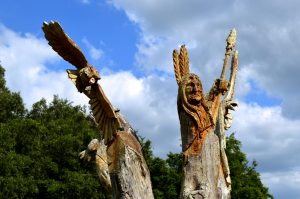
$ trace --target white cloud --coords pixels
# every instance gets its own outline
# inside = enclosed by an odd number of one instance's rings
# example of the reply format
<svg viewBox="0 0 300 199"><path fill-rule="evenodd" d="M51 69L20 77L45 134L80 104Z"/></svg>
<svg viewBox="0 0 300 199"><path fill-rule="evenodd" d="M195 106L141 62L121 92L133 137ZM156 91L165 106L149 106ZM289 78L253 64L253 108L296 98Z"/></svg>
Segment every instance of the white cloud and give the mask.
<svg viewBox="0 0 300 199"><path fill-rule="evenodd" d="M171 52L180 44L187 44L190 57L191 71L201 76L206 92L214 79L219 77L225 49L225 39L229 31L233 27L237 28L238 34L237 50L239 50L240 60L237 83L236 96L240 102L240 107L236 115L232 130L237 130L236 136L242 141L244 151L248 154L250 160L256 159L259 165L258 170L264 173L263 180L271 189L271 193L275 193L275 198L299 198L299 192L292 183L286 183L291 175L300 172L298 167L300 158L297 152L300 146L298 133L300 129L300 93L298 87L300 83L299 52L300 41L299 37L300 29L300 15L298 11L300 2L295 0L289 0L285 2L278 0L255 1L251 0L239 1L213 1L215 2L193 0L189 1L157 0L143 0L139 1L129 0L107 0L118 9L124 10L130 20L138 25L141 31L136 56L136 65L149 74L154 71L163 71L173 75ZM253 88L251 82L255 82L256 86L269 96L279 99L283 102L274 107L262 107L258 105L244 103L245 97ZM284 188L278 188L279 184L272 181L271 175L280 175L281 183L285 183ZM294 176L295 183L299 181L299 175Z"/></svg>
<svg viewBox="0 0 300 199"><path fill-rule="evenodd" d="M121 108L121 111L130 122L135 129L139 130L139 134L151 140L152 140L156 155L164 156L170 151L179 151L179 126L176 108L176 84L174 78L166 77L150 76L138 78L129 72L120 72L116 73L103 69L100 83L114 106ZM83 94L78 93L75 87L68 78L65 71L59 71L51 70L48 64L59 64L60 60L59 56L50 48L44 39L38 38L30 34L22 35L16 33L2 25L0 27L0 58L2 66L6 69L6 78L8 87L14 91L20 91L22 97L28 109L35 102L43 98L51 101L55 93L61 97L66 98L72 101L76 104L87 104L88 100ZM166 135L170 141L166 144L164 139L160 139Z"/></svg>
<svg viewBox="0 0 300 199"><path fill-rule="evenodd" d="M236 137L242 141L244 151L248 154L249 160L256 159L264 181L276 198L299 198L299 193L293 184L287 181L294 175L293 182L299 184L299 157L298 153L300 144L298 140L300 109L298 88L300 71L296 64L300 62L297 49L300 45L299 34L300 27L298 9L298 1L289 0L283 4L280 0L252 1L233 1L229 3L224 1L210 2L194 0L188 2L168 0L164 1L146 0L142 1L124 0L109 0L119 9L123 9L134 23L139 25L141 32L136 55L136 63L148 76L138 78L129 72L112 73L103 76L100 82L112 103L119 108L135 129L152 141L156 155L164 156L169 151L180 151L180 142L179 123L176 107L177 86L173 77L171 51L183 43L187 44L189 51L192 71L199 74L207 91L213 80L220 75L225 45L225 39L231 27L236 27L238 31L238 42L237 47L240 53L240 69L238 75L237 96L240 101L240 106L235 116L234 126L231 130L236 132ZM7 82L9 87L16 91L20 90L25 102L29 104L38 100L42 97L52 98L52 94L58 94L62 97L66 97L77 103L86 103L87 99L77 92L75 88L67 78L64 71L53 71L46 67L50 63L57 63L60 59L47 45L45 41L29 34L21 35L13 32L2 25L0 29L0 59L7 72ZM272 96L280 97L283 101L282 107L263 107L253 104L247 104L243 102L244 97L251 89L250 79L257 82L259 87ZM91 55L96 59L100 59L103 53L88 42ZM163 77L151 74L155 69L171 75ZM279 180L283 180L284 186L279 187Z"/></svg>
<svg viewBox="0 0 300 199"><path fill-rule="evenodd" d="M235 115L235 120L231 131L236 131L236 137L243 142L243 148L247 153L250 160L254 159L258 160L260 170L264 172L281 172L295 168L300 165L300 154L294 152L300 150L300 136L298 132L300 132L300 120L289 120L282 115L282 108L278 106L276 107L261 107L256 104L246 104L241 102L238 110Z"/></svg>
<svg viewBox="0 0 300 199"><path fill-rule="evenodd" d="M60 60L59 56L52 50L45 40L36 37L30 34L23 35L16 33L0 24L0 56L1 64L6 70L6 80L9 88L14 91L20 91L27 108L30 108L32 104L44 97L48 100L52 100L54 94L57 94L61 97L70 99L77 104L84 102L84 97L78 94L75 88L67 77L66 71L54 71L47 68L47 64L57 64Z"/></svg>
<svg viewBox="0 0 300 199"><path fill-rule="evenodd" d="M298 185L296 185L300 180L300 154L296 152L300 150L300 124L300 120L289 120L282 115L282 108L278 106L274 107L261 107L256 104L246 104L241 102L237 111L234 115L234 123L230 132L235 132L236 138L242 142L242 148L246 153L249 161L257 160L258 164L258 170L262 175L262 180L265 185L270 188L270 193L274 194L275 198L298 198L300 194Z"/></svg>
<svg viewBox="0 0 300 199"><path fill-rule="evenodd" d="M292 174L299 173L300 158L299 154L295 152L300 150L300 120L289 120L282 115L282 109L280 106L272 107L262 107L256 104L247 104L243 102L239 102L239 107L234 115L233 127L228 132L235 132L236 137L242 141L242 150L246 152L249 161L256 160L258 163L258 170L262 175L262 179L265 184L277 198L284 198L284 193L291 198L296 198L299 193L293 183L285 183L284 189L277 189L279 182L273 180L278 179L288 179ZM180 152L180 139L179 122L176 107L177 85L174 78L168 77L151 76L139 78L135 77L131 72L123 72L107 74L99 81L108 97L116 107L120 108L122 113L126 116L134 128L139 130L139 134L151 140L154 146L155 155L163 157L170 151L175 152ZM299 175L294 175L293 181L298 182L300 179Z"/></svg>
<svg viewBox="0 0 300 199"><path fill-rule="evenodd" d="M171 51L182 43L188 44L190 59L193 71L200 74L205 84L211 85L212 79L218 77L221 69L225 45L225 39L231 27L236 27L238 32L238 40L237 47L240 53L240 69L246 68L252 74L249 78L255 81L269 96L282 99L283 113L286 117L295 118L300 118L300 106L299 102L300 92L295 92L300 81L300 71L297 64L300 60L298 53L298 46L300 46L300 40L298 36L300 31L300 16L297 9L300 5L300 1L292 0L284 3L278 0L254 1L217 1L212 2L192 0L188 2L167 0L163 1L155 1L142 0L137 2L133 0L108 0L114 6L125 11L129 19L138 24L141 30L141 35L136 56L137 65L147 71L160 70L172 73Z"/></svg>
<svg viewBox="0 0 300 199"><path fill-rule="evenodd" d="M121 109L121 113L127 118L134 129L138 130L140 135L151 140L154 148L154 153L164 158L169 151L180 152L180 141L179 122L176 107L176 99L177 95L176 90L177 85L174 78L166 77L150 76L139 78L135 77L132 73L126 71L107 75L102 77L100 83L103 87L103 89L113 104L115 106Z"/></svg>
<svg viewBox="0 0 300 199"><path fill-rule="evenodd" d="M299 198L300 194L299 183L300 185L300 169L297 170L299 171L287 171L270 173L266 172L267 173L261 173L262 180L267 184L270 185L270 192L273 193L278 193L276 194L277 198L281 199L288 198Z"/></svg>

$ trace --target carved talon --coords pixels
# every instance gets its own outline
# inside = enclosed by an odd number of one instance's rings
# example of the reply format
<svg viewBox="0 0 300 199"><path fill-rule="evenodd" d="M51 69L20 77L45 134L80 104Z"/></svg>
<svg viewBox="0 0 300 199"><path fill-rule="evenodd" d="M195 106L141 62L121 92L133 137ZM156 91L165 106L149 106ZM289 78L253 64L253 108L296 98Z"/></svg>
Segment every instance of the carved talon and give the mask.
<svg viewBox="0 0 300 199"><path fill-rule="evenodd" d="M85 150L79 153L79 158L85 161L90 162L92 158L92 157L88 150Z"/></svg>
<svg viewBox="0 0 300 199"><path fill-rule="evenodd" d="M95 152L96 152L98 148L100 143L99 143L98 139L93 139L89 144L86 150L83 151L79 153L79 158L85 161L89 162L93 159L95 159Z"/></svg>
<svg viewBox="0 0 300 199"><path fill-rule="evenodd" d="M96 151L98 148L99 144L100 144L98 139L93 139L93 141L92 139L88 145L88 150L92 151Z"/></svg>
<svg viewBox="0 0 300 199"><path fill-rule="evenodd" d="M85 150L79 153L79 158L82 159L85 157Z"/></svg>

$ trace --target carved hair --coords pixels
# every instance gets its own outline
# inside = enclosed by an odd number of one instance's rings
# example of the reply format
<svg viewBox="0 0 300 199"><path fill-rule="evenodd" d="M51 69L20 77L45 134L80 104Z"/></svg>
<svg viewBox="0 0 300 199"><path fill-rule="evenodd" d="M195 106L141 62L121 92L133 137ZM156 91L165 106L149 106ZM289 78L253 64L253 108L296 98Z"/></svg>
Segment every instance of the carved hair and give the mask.
<svg viewBox="0 0 300 199"><path fill-rule="evenodd" d="M197 125L197 127L203 130L208 127L212 125L213 123L212 117L206 104L206 102L202 86L202 84L198 76L189 72L189 60L187 50L183 44L180 49L180 53L178 56L178 51L175 49L173 52L173 59L175 76L179 87L178 94L178 98L177 100L179 115L181 111L185 111L187 114L191 116ZM188 102L188 100L185 92L186 86L189 81L189 79L192 77L198 80L200 84L201 92L201 101L199 105L194 105Z"/></svg>
<svg viewBox="0 0 300 199"><path fill-rule="evenodd" d="M179 114L183 111L187 113L187 115L190 115L191 117L197 125L197 126L201 131L209 127L213 124L213 122L211 114L207 105L202 86L202 84L198 76L194 74L190 73L181 78L181 81L179 85L178 93L178 97L177 101L178 109ZM189 82L192 76L194 78L200 83L201 93L201 100L199 104L198 105L194 105L188 102L188 101L185 90L186 90L186 87Z"/></svg>

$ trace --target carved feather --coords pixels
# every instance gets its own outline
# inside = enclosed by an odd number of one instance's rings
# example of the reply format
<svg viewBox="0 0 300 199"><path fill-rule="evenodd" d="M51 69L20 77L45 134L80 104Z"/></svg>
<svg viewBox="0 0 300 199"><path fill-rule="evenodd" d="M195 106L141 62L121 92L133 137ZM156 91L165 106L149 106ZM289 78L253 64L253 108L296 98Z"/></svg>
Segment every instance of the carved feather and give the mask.
<svg viewBox="0 0 300 199"><path fill-rule="evenodd" d="M84 93L90 98L89 102L99 130L104 133L104 141L107 145L113 138L113 135L121 128L121 124L118 119L114 109L107 97L105 95L100 85L96 83L92 85L83 85L85 81L83 81L80 73L80 69L85 68L89 69L90 66L84 56L80 49L64 31L61 27L58 22L52 22L48 23L44 22L43 26L43 30L45 34L45 38L49 41L49 45L62 57L67 61L73 65L77 67L77 70L67 70L68 76L76 86L79 91ZM89 86L91 88L88 92L84 89ZM91 70L91 73L98 73L95 71Z"/></svg>
<svg viewBox="0 0 300 199"><path fill-rule="evenodd" d="M182 45L180 49L179 59L179 63L181 74L181 76L183 76L189 73L189 60L187 50L185 47L185 45Z"/></svg>
<svg viewBox="0 0 300 199"><path fill-rule="evenodd" d="M93 98L91 98L89 102L91 106L92 111L98 126L98 129L102 131L104 135L104 141L106 144L112 140L113 139L113 135L121 128L121 125L118 119L113 107L105 95L100 85L96 84L98 85L93 86L92 90L91 91Z"/></svg>
<svg viewBox="0 0 300 199"><path fill-rule="evenodd" d="M173 60L174 68L175 76L177 83L178 85L179 83L180 82L182 77L179 65L179 60L178 51L175 49L173 52Z"/></svg>
<svg viewBox="0 0 300 199"><path fill-rule="evenodd" d="M47 39L49 44L53 49L55 51L64 59L73 65L77 67L77 69L80 69L85 67L89 65L85 57L78 46L74 43L70 37L65 33L59 23L51 21L52 22L48 23L44 22L42 28L45 34L45 38Z"/></svg>

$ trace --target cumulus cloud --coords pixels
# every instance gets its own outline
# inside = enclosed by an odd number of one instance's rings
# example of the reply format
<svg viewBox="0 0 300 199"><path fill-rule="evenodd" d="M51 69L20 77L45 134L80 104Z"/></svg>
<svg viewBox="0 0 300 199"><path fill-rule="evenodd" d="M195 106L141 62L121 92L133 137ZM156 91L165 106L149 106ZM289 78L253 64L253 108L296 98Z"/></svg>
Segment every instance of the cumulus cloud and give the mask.
<svg viewBox="0 0 300 199"><path fill-rule="evenodd" d="M100 82L109 99L112 101L113 105L121 109L121 113L128 119L133 128L137 130L140 135L152 141L155 155L162 157L166 157L166 154L171 151L176 152L180 152L180 140L179 121L176 108L176 99L177 95L176 90L177 85L174 78L164 77L154 75L138 78L131 73L126 71L104 75Z"/></svg>
<svg viewBox="0 0 300 199"><path fill-rule="evenodd" d="M286 183L283 189L278 189L279 183L275 184L273 175L280 175L280 179L289 179L292 174L299 173L299 156L295 151L299 151L300 141L299 129L300 123L300 94L298 90L300 71L298 64L300 60L298 48L300 44L299 34L300 28L300 16L298 10L300 2L295 0L289 0L284 3L280 0L252 1L213 1L215 2L193 0L189 1L177 1L167 0L163 1L153 0L136 1L132 0L107 0L117 8L124 10L130 20L138 25L141 31L136 58L136 66L147 73L161 71L173 75L171 53L174 48L178 48L178 44L186 44L190 55L191 70L200 76L207 91L215 78L219 77L225 50L225 40L229 31L233 27L237 28L238 34L237 50L239 50L240 60L237 83L236 96L240 103L240 107L236 115L232 131L236 131L236 136L242 141L244 150L248 155L250 160L256 159L259 164L259 169L263 174L263 179L275 194L275 198L298 198L299 194L292 183ZM252 89L258 89L268 97L275 98L280 102L276 106L266 103L262 105L256 104L260 99L247 103L245 101L248 95L256 91ZM299 181L299 175L295 175L294 180Z"/></svg>
<svg viewBox="0 0 300 199"><path fill-rule="evenodd" d="M153 141L153 146L155 150L155 154L163 157L170 151L179 151L180 147L179 128L176 106L176 84L174 78L157 76L148 76L137 78L130 72L123 71L115 73L104 68L101 72L102 76L100 82L105 92L115 107L119 107L121 111L139 133L142 136ZM87 105L88 99L82 94L78 93L75 87L68 78L65 71L58 71L51 69L51 64L59 64L62 60L49 46L45 40L30 34L22 34L16 33L3 25L0 25L0 56L1 64L6 70L6 78L8 87L14 91L20 91L22 97L28 109L33 103L45 97L50 102L56 93L61 97L66 98L72 101L76 104ZM165 140L161 137L168 137L169 143L165 146ZM87 44L93 46L86 39Z"/></svg>
<svg viewBox="0 0 300 199"><path fill-rule="evenodd" d="M137 2L132 0L110 0L109 2L119 9L123 9L131 20L139 25L142 33L140 39L136 56L136 62L139 67L148 70L163 70L172 74L171 51L180 44L185 43L188 47L192 68L196 72L201 72L201 77L205 83L218 76L223 57L226 37L231 27L236 27L238 31L238 42L237 47L240 52L240 65L241 71L245 66L251 73L250 78L271 96L282 99L283 115L295 119L300 117L300 106L299 101L300 93L295 91L299 82L300 71L297 64L300 60L298 53L298 48L300 41L298 34L300 30L299 15L296 8L300 6L300 2L293 0L283 3L277 0L273 1L221 1L214 2L193 0L188 2L167 0L163 1L141 1Z"/></svg>
<svg viewBox="0 0 300 199"><path fill-rule="evenodd" d="M261 173L261 176L263 180L266 184L270 185L270 192L272 193L276 193L277 198L299 198L300 192L299 188L300 180L300 174L299 170L297 171L287 171L271 173L267 172L265 173Z"/></svg>
<svg viewBox="0 0 300 199"><path fill-rule="evenodd" d="M46 98L48 100L52 100L54 94L57 94L61 97L70 99L77 104L83 104L84 100L83 96L78 94L75 88L68 79L65 71L58 71L50 70L46 65L58 64L61 60L57 54L53 51L44 39L38 38L33 35L28 33L23 35L15 32L9 29L2 24L0 24L0 56L1 64L6 70L6 80L9 88L14 91L20 91L21 95L23 98L27 108L30 108L32 104L42 98Z"/></svg>
<svg viewBox="0 0 300 199"><path fill-rule="evenodd" d="M282 115L282 108L278 106L272 107L262 107L255 104L246 104L241 102L238 110L235 114L235 121L231 130L236 132L236 137L243 142L243 148L247 153L250 160L258 159L260 172L282 172L296 168L300 162L300 155L294 151L300 151L300 142L299 140L300 136L298 132L300 131L300 120L289 120Z"/></svg>
<svg viewBox="0 0 300 199"><path fill-rule="evenodd" d="M299 156L294 152L299 151L300 142L299 127L300 108L298 87L300 71L297 66L299 59L297 48L300 44L299 33L300 27L298 10L300 2L289 0L283 4L281 0L251 1L219 1L210 2L194 0L188 2L167 0L163 1L151 0L136 1L130 0L109 0L116 8L124 10L130 20L137 24L140 28L141 32L139 41L137 45L136 64L146 75L138 78L128 71L104 73L100 82L105 92L114 105L119 108L132 125L143 136L152 140L155 154L164 157L168 151L178 152L180 148L179 122L176 107L177 86L173 74L171 51L182 43L186 44L190 53L191 71L199 74L207 91L215 78L220 75L225 49L225 39L231 28L236 27L238 31L238 42L237 47L240 53L240 68L238 74L236 96L240 102L231 131L236 131L236 137L242 141L244 151L248 154L250 160L257 159L264 182L278 198L295 198L299 195L293 183L299 184ZM44 40L29 34L18 34L0 24L0 57L1 63L7 70L6 77L8 85L13 91L20 91L23 98L28 105L44 97L52 99L53 94L58 94L62 97L66 97L76 103L86 103L87 99L81 94L77 93L76 89L67 78L64 71L54 71L49 69L49 65L58 63L61 59L54 53ZM245 98L253 88L250 81L254 81L266 94L282 99L282 103L272 107L263 107L255 103L249 104L245 103ZM95 59L100 59L103 52L96 48L86 40L86 44ZM280 186L282 179L285 184ZM163 73L152 73L158 71Z"/></svg>
<svg viewBox="0 0 300 199"><path fill-rule="evenodd" d="M256 104L248 104L240 102L239 108L234 115L234 122L232 127L228 132L235 132L236 138L242 142L242 150L246 152L247 157L250 162L254 160L258 161L258 170L261 174L263 183L270 188L270 193L274 194L275 198L298 198L300 194L298 185L300 180L299 172L300 174L300 155L296 152L300 150L300 136L298 132L300 132L300 120L290 120L282 115L282 107L278 106L270 107L262 107Z"/></svg>

